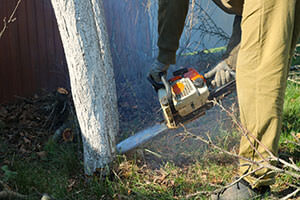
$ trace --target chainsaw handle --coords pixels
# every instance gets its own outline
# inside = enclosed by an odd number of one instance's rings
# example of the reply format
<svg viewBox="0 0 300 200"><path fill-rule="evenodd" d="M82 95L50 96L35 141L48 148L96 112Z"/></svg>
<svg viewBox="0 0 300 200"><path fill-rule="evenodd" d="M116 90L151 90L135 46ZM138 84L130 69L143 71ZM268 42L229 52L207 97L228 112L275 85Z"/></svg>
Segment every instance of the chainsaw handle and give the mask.
<svg viewBox="0 0 300 200"><path fill-rule="evenodd" d="M167 81L165 76L161 76L161 79L164 86L166 90L167 96L167 100L168 98L169 103L172 102L171 85L170 87L170 85L168 81Z"/></svg>
<svg viewBox="0 0 300 200"><path fill-rule="evenodd" d="M171 90L171 86L167 80L166 81L166 77L164 74L162 77L161 75L161 79L164 86L165 87L167 96L166 95L167 99L167 100L169 104L172 114L175 116L177 112L175 108L173 103Z"/></svg>

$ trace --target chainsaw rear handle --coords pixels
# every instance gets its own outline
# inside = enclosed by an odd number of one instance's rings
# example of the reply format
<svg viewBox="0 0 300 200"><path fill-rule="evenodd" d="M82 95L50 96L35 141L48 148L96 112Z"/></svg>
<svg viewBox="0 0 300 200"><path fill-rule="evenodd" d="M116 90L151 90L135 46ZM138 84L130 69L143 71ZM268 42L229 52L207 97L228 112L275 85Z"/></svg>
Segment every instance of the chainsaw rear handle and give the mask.
<svg viewBox="0 0 300 200"><path fill-rule="evenodd" d="M162 72L161 74L160 72L160 78L161 76L162 83L157 83L150 74L147 78L152 85L156 92L161 89L165 89L167 96L166 94L167 101L171 109L171 111L175 117L176 113L177 113L172 100L171 86L167 80L166 79L166 74Z"/></svg>
<svg viewBox="0 0 300 200"><path fill-rule="evenodd" d="M170 85L168 81L167 81L165 76L161 76L161 79L165 89L166 89L167 98L169 103L172 102L171 85L170 87Z"/></svg>
<svg viewBox="0 0 300 200"><path fill-rule="evenodd" d="M160 89L164 88L164 85L160 83L158 83L155 81L154 81L153 77L149 74L147 77L147 79L151 84L155 90L156 92Z"/></svg>
<svg viewBox="0 0 300 200"><path fill-rule="evenodd" d="M153 77L149 74L147 78L150 83L151 83L154 88L156 92L160 89L165 88L166 90L168 100L172 100L171 89L171 87L169 83L166 79L166 77L165 73L162 72L158 75L160 75L162 82L163 83L159 83L155 81L154 81Z"/></svg>
<svg viewBox="0 0 300 200"><path fill-rule="evenodd" d="M168 103L170 107L172 113L174 117L176 116L177 112L174 106L172 98L171 86L167 80L166 81L166 76L164 75L160 77L162 78L161 79L163 84L166 91L167 97L166 95Z"/></svg>

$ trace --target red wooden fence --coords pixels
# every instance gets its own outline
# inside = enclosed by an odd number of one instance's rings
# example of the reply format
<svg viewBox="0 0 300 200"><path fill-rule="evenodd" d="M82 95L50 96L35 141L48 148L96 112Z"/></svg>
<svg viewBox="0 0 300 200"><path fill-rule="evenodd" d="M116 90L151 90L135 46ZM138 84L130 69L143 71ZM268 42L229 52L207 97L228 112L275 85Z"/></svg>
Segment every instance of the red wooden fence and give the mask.
<svg viewBox="0 0 300 200"><path fill-rule="evenodd" d="M31 95L43 89L52 90L58 87L69 87L69 81L65 57L53 9L50 0L22 0L15 15L16 19L14 23L10 24L8 28L0 39L0 102L7 102L12 100L16 96L26 96ZM4 17L9 17L15 7L17 0L0 0L0 30L2 30Z"/></svg>
<svg viewBox="0 0 300 200"><path fill-rule="evenodd" d="M16 21L10 25L0 40L0 103L12 101L17 96L25 97L30 96L44 89L49 91L54 90L58 87L70 87L67 66L54 12L51 4L51 0L22 0L15 14ZM128 78L133 78L136 82L140 79L145 79L145 71L148 71L148 65L146 65L145 60L151 58L152 47L151 46L149 23L145 0L105 0L104 3L108 33L109 34L116 77L123 80L124 76ZM4 17L8 18L11 14L19 0L0 0L0 31L2 30Z"/></svg>

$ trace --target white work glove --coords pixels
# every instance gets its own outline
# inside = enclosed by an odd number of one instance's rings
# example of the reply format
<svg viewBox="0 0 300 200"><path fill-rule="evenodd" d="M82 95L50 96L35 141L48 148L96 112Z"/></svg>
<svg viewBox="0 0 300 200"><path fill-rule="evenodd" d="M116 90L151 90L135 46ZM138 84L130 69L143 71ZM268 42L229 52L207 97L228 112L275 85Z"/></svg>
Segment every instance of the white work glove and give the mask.
<svg viewBox="0 0 300 200"><path fill-rule="evenodd" d="M213 79L211 82L211 84L215 87L219 87L227 83L231 80L232 80L233 76L233 70L229 67L225 61L222 61L214 67L211 71L207 72L204 76L208 79L213 78ZM214 75L214 79L213 77Z"/></svg>
<svg viewBox="0 0 300 200"><path fill-rule="evenodd" d="M157 59L153 64L149 72L149 74L153 79L156 83L160 83L161 81L161 75L166 75L167 73L167 71L170 65L168 64L164 64L160 62Z"/></svg>

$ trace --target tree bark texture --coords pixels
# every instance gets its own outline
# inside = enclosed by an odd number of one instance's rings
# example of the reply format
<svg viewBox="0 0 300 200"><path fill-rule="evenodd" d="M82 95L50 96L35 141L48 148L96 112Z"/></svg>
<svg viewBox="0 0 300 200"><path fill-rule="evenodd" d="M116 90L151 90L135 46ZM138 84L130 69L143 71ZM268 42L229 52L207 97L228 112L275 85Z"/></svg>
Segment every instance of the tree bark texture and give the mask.
<svg viewBox="0 0 300 200"><path fill-rule="evenodd" d="M66 56L70 77L72 93L77 115L82 133L84 149L84 157L85 173L90 175L98 169L104 169L112 160L115 153L115 136L118 131L118 117L116 91L112 60L109 46L102 3L102 0L51 0L54 9L58 24Z"/></svg>

